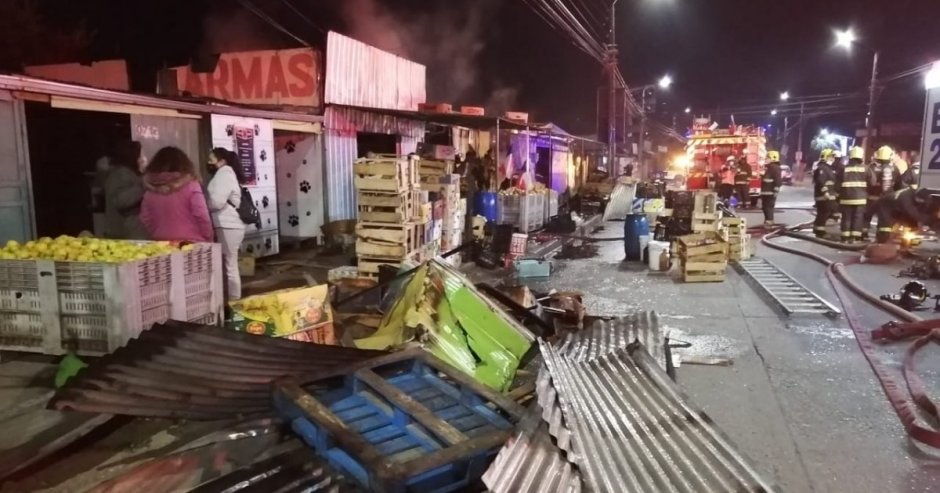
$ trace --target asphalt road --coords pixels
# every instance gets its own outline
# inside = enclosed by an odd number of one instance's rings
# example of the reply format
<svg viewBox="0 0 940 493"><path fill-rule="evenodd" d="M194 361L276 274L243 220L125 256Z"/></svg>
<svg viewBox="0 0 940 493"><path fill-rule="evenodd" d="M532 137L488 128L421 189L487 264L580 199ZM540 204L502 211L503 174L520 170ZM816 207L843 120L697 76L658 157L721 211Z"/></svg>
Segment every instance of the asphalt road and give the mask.
<svg viewBox="0 0 940 493"><path fill-rule="evenodd" d="M729 356L735 361L731 367L681 365L677 378L692 400L705 410L767 477L774 479L785 492L915 492L940 490L940 465L912 446L844 320L819 317L789 319L783 316L744 279L730 268L725 283L687 284L647 271L639 265L624 265L622 243L605 241L597 258L557 261L552 279L532 285L539 289L577 290L584 293L590 314L619 314L631 309L655 309L672 338L692 342L691 353L703 356ZM819 264L757 244L756 253L771 260L831 302L838 302ZM811 189L800 187L785 187L778 202L778 222L796 224L812 218L811 212L789 208L811 206ZM859 266L851 267L852 276L877 293L894 291L907 280L893 277L902 266ZM934 395L940 396L940 359L935 351L920 362L925 380L933 384ZM788 238L779 240L822 252L838 260L859 256ZM891 319L887 315L860 303L855 303L872 328ZM622 223L609 223L600 236L622 236ZM890 365L897 367L899 351L886 349L883 355ZM744 213L750 224L759 224L763 219L756 213ZM940 294L940 283L930 282L929 289Z"/></svg>

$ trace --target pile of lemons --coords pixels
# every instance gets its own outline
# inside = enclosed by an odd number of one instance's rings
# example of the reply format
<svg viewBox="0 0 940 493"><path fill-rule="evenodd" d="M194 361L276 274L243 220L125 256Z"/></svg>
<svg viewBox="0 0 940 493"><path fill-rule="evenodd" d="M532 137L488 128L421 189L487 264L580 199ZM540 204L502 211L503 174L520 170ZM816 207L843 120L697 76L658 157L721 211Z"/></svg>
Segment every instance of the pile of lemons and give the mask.
<svg viewBox="0 0 940 493"><path fill-rule="evenodd" d="M192 244L181 248L169 242L138 242L123 240L113 240L88 237L73 237L64 235L54 239L45 237L22 244L14 240L8 241L4 247L0 249L0 259L24 259L35 260L40 259L62 261L117 263L143 259L167 254L180 249L193 249Z"/></svg>

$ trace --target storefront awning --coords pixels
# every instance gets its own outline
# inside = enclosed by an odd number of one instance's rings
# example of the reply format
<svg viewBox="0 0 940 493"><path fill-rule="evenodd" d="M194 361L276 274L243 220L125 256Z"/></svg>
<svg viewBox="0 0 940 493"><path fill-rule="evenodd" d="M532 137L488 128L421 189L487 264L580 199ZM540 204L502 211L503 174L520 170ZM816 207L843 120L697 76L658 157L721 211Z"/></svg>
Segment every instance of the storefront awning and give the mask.
<svg viewBox="0 0 940 493"><path fill-rule="evenodd" d="M343 105L332 105L341 108L345 108L402 118L431 123L469 128L479 130L489 130L497 127L508 130L538 130L538 125L525 125L504 118L492 116L468 115L460 113L427 113L415 111L377 108Z"/></svg>

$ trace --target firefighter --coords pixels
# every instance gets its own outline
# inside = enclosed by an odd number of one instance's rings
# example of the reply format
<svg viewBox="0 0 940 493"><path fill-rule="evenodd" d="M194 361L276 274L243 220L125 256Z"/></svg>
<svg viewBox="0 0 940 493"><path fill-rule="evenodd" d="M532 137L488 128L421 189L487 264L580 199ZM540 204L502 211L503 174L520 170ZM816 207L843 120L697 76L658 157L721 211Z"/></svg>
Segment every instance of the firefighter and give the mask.
<svg viewBox="0 0 940 493"><path fill-rule="evenodd" d="M841 216L841 210L838 205L838 201L839 197L838 193L840 188L838 178L841 174L845 166L845 158L840 150L833 150L833 161L831 165L836 181L835 186L831 191L835 201L833 202L831 218L836 224L840 224Z"/></svg>
<svg viewBox="0 0 940 493"><path fill-rule="evenodd" d="M904 171L901 175L901 181L902 185L906 187L915 189L919 187L919 181L920 163L915 162Z"/></svg>
<svg viewBox="0 0 940 493"><path fill-rule="evenodd" d="M749 201L749 184L752 172L751 168L744 156L738 162L735 174L735 190L742 208L746 207Z"/></svg>
<svg viewBox="0 0 940 493"><path fill-rule="evenodd" d="M894 155L893 150L887 146L882 146L875 152L872 162L868 165L866 181L867 181L867 206L863 220L862 241L867 240L872 218L874 217L878 207L878 200L889 191L893 190L893 180L894 174L890 163Z"/></svg>
<svg viewBox="0 0 940 493"><path fill-rule="evenodd" d="M832 215L835 207L835 174L832 168L833 157L833 153L831 149L824 149L821 153L819 161L813 172L813 177L814 193L816 209L816 218L814 222L814 233L817 238L824 238L826 235L826 224L828 220Z"/></svg>
<svg viewBox="0 0 940 493"><path fill-rule="evenodd" d="M864 165L864 149L860 147L854 147L849 150L849 162L841 171L837 171L837 177L838 199L841 211L841 242L846 243L861 242L865 209L867 203L866 180L866 169Z"/></svg>
<svg viewBox="0 0 940 493"><path fill-rule="evenodd" d="M718 177L719 183L718 190L718 194L721 200L725 201L725 203L729 203L734 191L735 177L735 173L733 169L734 163L734 156L729 156L726 161L726 163L720 170Z"/></svg>
<svg viewBox="0 0 940 493"><path fill-rule="evenodd" d="M781 179L780 155L778 151L768 151L767 156L769 161L761 178L761 200L765 226L772 226L774 223L774 211L777 195L780 189L782 180Z"/></svg>
<svg viewBox="0 0 940 493"><path fill-rule="evenodd" d="M886 243L890 241L893 227L897 225L907 226L915 230L922 227L937 228L937 201L931 199L931 191L927 189L920 189L904 188L900 190L887 193L877 203L878 228L876 237L877 243Z"/></svg>

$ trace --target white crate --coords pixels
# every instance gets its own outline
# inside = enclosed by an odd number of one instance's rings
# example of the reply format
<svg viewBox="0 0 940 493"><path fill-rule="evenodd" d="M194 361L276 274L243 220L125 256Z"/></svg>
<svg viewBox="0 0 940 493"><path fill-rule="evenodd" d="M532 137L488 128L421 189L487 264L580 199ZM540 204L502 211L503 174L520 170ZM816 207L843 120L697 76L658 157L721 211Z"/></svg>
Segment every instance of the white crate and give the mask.
<svg viewBox="0 0 940 493"><path fill-rule="evenodd" d="M153 325L170 319L191 320L210 317L215 321L222 310L222 276L220 247L216 244L199 244L193 250L117 264L86 262L60 262L48 260L0 260L0 349L7 350L60 354L73 349L80 354L98 355L111 352Z"/></svg>

